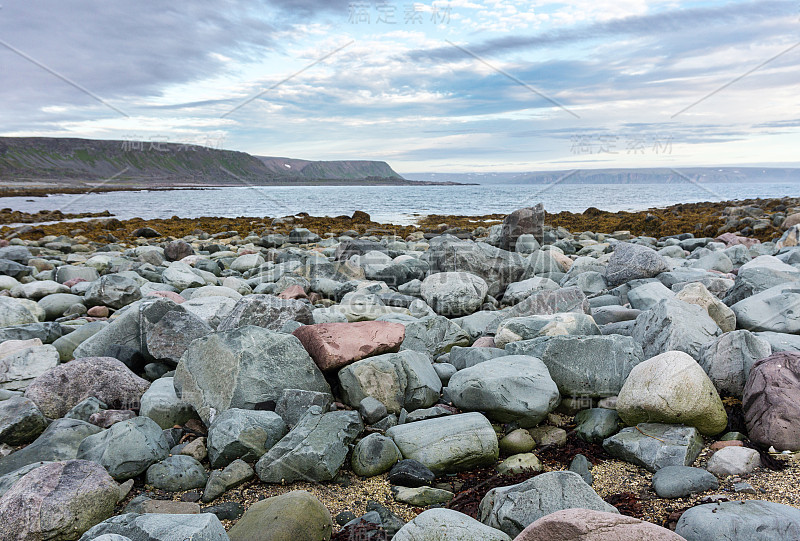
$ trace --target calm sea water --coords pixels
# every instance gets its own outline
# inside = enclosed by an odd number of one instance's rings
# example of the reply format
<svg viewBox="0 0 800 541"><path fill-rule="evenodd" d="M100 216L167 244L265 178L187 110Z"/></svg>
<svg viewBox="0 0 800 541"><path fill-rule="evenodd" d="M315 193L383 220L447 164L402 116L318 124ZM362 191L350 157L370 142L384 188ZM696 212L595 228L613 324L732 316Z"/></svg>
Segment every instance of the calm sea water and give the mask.
<svg viewBox="0 0 800 541"><path fill-rule="evenodd" d="M412 223L420 215L440 214L459 215L481 215L495 213L508 213L518 208L542 202L548 212L570 211L581 212L591 206L610 211L639 210L681 203L790 196L800 196L800 183L755 183L747 184L719 183L699 185L688 183L682 184L647 184L625 185L601 184L515 185L359 187L355 186L304 187L233 187L199 190L147 191L97 193L75 195L67 194L44 197L22 197L0 198L0 206L28 212L58 209L65 213L110 211L118 219L216 216L223 217L256 216L284 216L305 212L317 216L351 215L356 209L369 213L374 221L404 225Z"/></svg>

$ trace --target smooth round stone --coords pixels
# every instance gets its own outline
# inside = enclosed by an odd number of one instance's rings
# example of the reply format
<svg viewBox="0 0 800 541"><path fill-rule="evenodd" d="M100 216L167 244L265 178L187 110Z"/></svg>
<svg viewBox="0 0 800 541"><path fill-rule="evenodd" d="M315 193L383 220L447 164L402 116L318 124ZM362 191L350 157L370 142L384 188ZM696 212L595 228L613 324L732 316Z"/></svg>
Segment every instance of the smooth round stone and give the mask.
<svg viewBox="0 0 800 541"><path fill-rule="evenodd" d="M386 472L400 460L402 459L402 455L392 439L382 435L375 433L369 435L360 441L356 445L353 451L351 464L354 473L363 477L371 477Z"/></svg>
<svg viewBox="0 0 800 541"><path fill-rule="evenodd" d="M653 487L657 495L662 498L681 498L695 493L718 489L719 485L717 478L711 473L703 469L685 466L667 466L657 471L653 477Z"/></svg>
<svg viewBox="0 0 800 541"><path fill-rule="evenodd" d="M577 436L583 440L592 443L600 443L607 438L617 433L621 429L622 422L616 411L603 408L592 408L578 412L575 417Z"/></svg>
<svg viewBox="0 0 800 541"><path fill-rule="evenodd" d="M208 476L202 465L195 459L187 455L173 455L158 463L154 464L148 468L146 476L147 483L159 489L174 492L205 487Z"/></svg>
<svg viewBox="0 0 800 541"><path fill-rule="evenodd" d="M542 471L542 464L536 455L532 453L521 453L509 457L500 463L497 467L497 472L503 475L522 473L528 471L533 471L537 472Z"/></svg>
<svg viewBox="0 0 800 541"><path fill-rule="evenodd" d="M513 455L521 453L526 453L532 450L536 447L536 442L529 432L524 429L516 429L502 438L499 443L500 451L504 454L509 455Z"/></svg>

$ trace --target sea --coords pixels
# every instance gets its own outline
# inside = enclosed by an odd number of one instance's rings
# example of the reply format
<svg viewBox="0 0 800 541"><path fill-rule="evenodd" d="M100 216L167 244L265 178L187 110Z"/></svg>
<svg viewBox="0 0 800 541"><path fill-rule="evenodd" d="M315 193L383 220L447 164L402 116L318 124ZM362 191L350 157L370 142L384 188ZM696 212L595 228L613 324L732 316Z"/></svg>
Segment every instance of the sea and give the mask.
<svg viewBox="0 0 800 541"><path fill-rule="evenodd" d="M401 225L411 225L422 216L435 214L473 216L499 213L506 214L518 208L534 205L541 202L547 212L554 213L562 211L581 212L591 207L609 211L634 211L685 203L800 196L800 183L689 183L660 184L605 184L505 185L498 184L427 186L385 186L263 187L253 186L147 191L149 190L76 194L57 194L44 197L0 197L0 207L29 212L44 210L60 210L65 213L108 212L122 220L138 217L146 219L209 217L277 217L293 215L304 212L314 216L350 215L357 210L369 213L373 221Z"/></svg>

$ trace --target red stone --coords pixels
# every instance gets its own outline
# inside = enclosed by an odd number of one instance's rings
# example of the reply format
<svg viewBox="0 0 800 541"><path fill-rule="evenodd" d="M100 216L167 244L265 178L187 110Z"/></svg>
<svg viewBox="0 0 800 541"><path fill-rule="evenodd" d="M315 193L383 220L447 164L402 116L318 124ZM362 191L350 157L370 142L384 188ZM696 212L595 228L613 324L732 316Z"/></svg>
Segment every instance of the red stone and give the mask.
<svg viewBox="0 0 800 541"><path fill-rule="evenodd" d="M184 303L186 299L185 299L180 295L174 292L166 291L155 291L148 294L148 296L153 296L165 298L169 299L173 301L178 304Z"/></svg>
<svg viewBox="0 0 800 541"><path fill-rule="evenodd" d="M723 448L731 446L739 446L739 447L743 446L743 442L738 440L731 440L727 441L719 441L715 442L710 446L710 450L715 451L715 452Z"/></svg>
<svg viewBox="0 0 800 541"><path fill-rule="evenodd" d="M472 345L472 347L489 347L493 348L496 347L493 336L482 336L475 341Z"/></svg>
<svg viewBox="0 0 800 541"><path fill-rule="evenodd" d="M398 351L405 337L405 328L403 324L380 321L366 321L353 323L326 323L299 327L293 333L301 342L319 368L324 371L336 370L356 361L375 355Z"/></svg>
<svg viewBox="0 0 800 541"><path fill-rule="evenodd" d="M717 237L714 241L725 243L728 247L736 245L741 244L748 248L756 244L760 244L759 240L747 237L737 235L731 232L727 232Z"/></svg>
<svg viewBox="0 0 800 541"><path fill-rule="evenodd" d="M105 306L96 306L88 309L87 314L88 316L92 317L107 318L109 315L109 308Z"/></svg>
<svg viewBox="0 0 800 541"><path fill-rule="evenodd" d="M277 297L284 299L306 299L307 295L302 287L298 285L292 285L287 288L280 293Z"/></svg>
<svg viewBox="0 0 800 541"><path fill-rule="evenodd" d="M86 279L82 278L74 278L65 282L63 285L70 288L78 283L82 282L86 282Z"/></svg>
<svg viewBox="0 0 800 541"><path fill-rule="evenodd" d="M750 440L763 446L773 446L779 451L787 450L795 451L800 449L800 378L800 353L785 351L775 353L756 362L752 367L743 391L742 406Z"/></svg>
<svg viewBox="0 0 800 541"><path fill-rule="evenodd" d="M321 302L323 298L319 293L315 292L311 292L308 296L309 301L313 304L317 304Z"/></svg>
<svg viewBox="0 0 800 541"><path fill-rule="evenodd" d="M541 518L527 526L513 541L589 541L603 539L619 541L676 541L685 540L680 536L666 528L625 515L577 508L573 508L554 512Z"/></svg>

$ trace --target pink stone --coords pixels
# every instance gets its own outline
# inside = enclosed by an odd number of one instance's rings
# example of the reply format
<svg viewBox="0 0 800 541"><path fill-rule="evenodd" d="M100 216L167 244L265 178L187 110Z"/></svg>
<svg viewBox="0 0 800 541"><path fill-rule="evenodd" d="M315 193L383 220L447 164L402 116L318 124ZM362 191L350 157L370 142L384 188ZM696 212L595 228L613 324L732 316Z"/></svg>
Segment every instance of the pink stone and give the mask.
<svg viewBox="0 0 800 541"><path fill-rule="evenodd" d="M336 370L356 361L375 355L398 351L405 337L405 328L403 324L380 321L366 321L353 323L326 323L299 327L293 333L301 342L319 368L324 371Z"/></svg>
<svg viewBox="0 0 800 541"><path fill-rule="evenodd" d="M723 448L733 446L743 446L743 442L738 440L731 440L729 441L719 441L715 442L710 446L710 450L717 451Z"/></svg>
<svg viewBox="0 0 800 541"><path fill-rule="evenodd" d="M82 282L86 282L87 280L83 278L74 278L65 282L63 285L70 288L78 283Z"/></svg>
<svg viewBox="0 0 800 541"><path fill-rule="evenodd" d="M303 299L308 298L304 290L301 286L297 285L292 285L287 288L280 293L277 297L284 299Z"/></svg>
<svg viewBox="0 0 800 541"><path fill-rule="evenodd" d="M574 508L559 511L549 514L533 522L516 537L513 541L611 541L685 541L683 537L663 527L628 516L613 513Z"/></svg>
<svg viewBox="0 0 800 541"><path fill-rule="evenodd" d="M482 336L475 341L472 345L472 347L488 347L492 348L496 347L493 336Z"/></svg>
<svg viewBox="0 0 800 541"><path fill-rule="evenodd" d="M165 298L169 299L173 301L178 304L184 303L186 299L174 292L166 291L155 291L148 294L148 296L153 296Z"/></svg>
<svg viewBox="0 0 800 541"><path fill-rule="evenodd" d="M717 237L714 241L725 243L728 247L741 244L748 248L756 244L760 244L759 240L747 237L737 235L731 232L727 232Z"/></svg>
<svg viewBox="0 0 800 541"><path fill-rule="evenodd" d="M88 309L87 314L88 316L93 317L107 318L109 315L109 308L105 306L96 306Z"/></svg>

